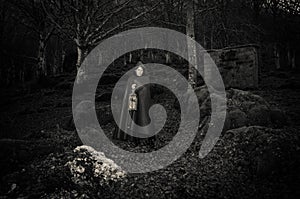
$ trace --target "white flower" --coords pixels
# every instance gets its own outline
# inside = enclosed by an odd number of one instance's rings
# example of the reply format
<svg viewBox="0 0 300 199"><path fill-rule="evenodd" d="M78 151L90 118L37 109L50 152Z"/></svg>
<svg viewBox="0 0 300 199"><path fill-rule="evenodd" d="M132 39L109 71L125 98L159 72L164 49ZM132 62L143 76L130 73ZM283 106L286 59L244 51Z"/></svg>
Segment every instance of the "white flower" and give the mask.
<svg viewBox="0 0 300 199"><path fill-rule="evenodd" d="M69 167L74 178L73 180L77 183L80 184L85 184L86 179L90 179L89 178L86 173L84 173L86 169L84 166L79 165L82 164L82 160L83 160L87 163L93 163L87 165L91 165L94 177L99 177L101 186L111 180L115 181L126 176L126 172L120 167L112 160L107 158L102 152L99 152L88 146L79 146L74 149L75 154L76 153L80 153L86 155L91 155L84 158L76 158L71 162L66 163Z"/></svg>

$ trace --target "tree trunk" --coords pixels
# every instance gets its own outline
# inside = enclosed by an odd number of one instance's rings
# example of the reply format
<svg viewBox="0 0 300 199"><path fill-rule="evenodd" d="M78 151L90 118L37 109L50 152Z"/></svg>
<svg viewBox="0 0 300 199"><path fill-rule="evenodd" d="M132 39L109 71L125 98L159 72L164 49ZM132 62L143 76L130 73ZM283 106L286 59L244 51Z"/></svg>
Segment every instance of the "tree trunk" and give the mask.
<svg viewBox="0 0 300 199"><path fill-rule="evenodd" d="M60 68L61 66L60 73L63 73L64 71L64 66L66 53L65 52L62 47L61 52L61 61Z"/></svg>
<svg viewBox="0 0 300 199"><path fill-rule="evenodd" d="M77 47L77 52L78 52L76 65L77 73L76 83L79 84L81 84L85 79L86 81L86 68L81 67L81 65L83 61L87 55L87 50L85 48L81 47Z"/></svg>
<svg viewBox="0 0 300 199"><path fill-rule="evenodd" d="M203 37L203 48L206 49L207 49L206 35L206 34L205 30L206 32L205 27L205 21L202 22Z"/></svg>
<svg viewBox="0 0 300 199"><path fill-rule="evenodd" d="M127 65L127 59L125 54L123 57L123 64L124 66Z"/></svg>
<svg viewBox="0 0 300 199"><path fill-rule="evenodd" d="M214 34L214 29L212 28L210 36L210 49L213 49L214 48L213 44L214 40L214 36L213 32Z"/></svg>
<svg viewBox="0 0 300 199"><path fill-rule="evenodd" d="M129 63L132 63L132 53L130 51L129 56Z"/></svg>
<svg viewBox="0 0 300 199"><path fill-rule="evenodd" d="M293 50L291 56L292 56L291 59L291 65L292 69L295 69L296 67L296 52L297 51Z"/></svg>
<svg viewBox="0 0 300 199"><path fill-rule="evenodd" d="M277 44L275 44L274 47L274 58L276 69L280 69L280 55L279 50L277 46Z"/></svg>
<svg viewBox="0 0 300 199"><path fill-rule="evenodd" d="M139 60L144 61L144 56L143 58L144 52L143 48L142 50L141 48L139 51Z"/></svg>
<svg viewBox="0 0 300 199"><path fill-rule="evenodd" d="M293 69L295 68L295 51L291 45L292 44L288 43L287 51L288 67L289 67Z"/></svg>
<svg viewBox="0 0 300 199"><path fill-rule="evenodd" d="M41 35L40 34L39 41L38 55L37 60L38 60L37 67L37 71L36 69L34 77L36 80L42 76L47 76L46 64L45 57L45 51L46 47L45 42L45 38Z"/></svg>
<svg viewBox="0 0 300 199"><path fill-rule="evenodd" d="M82 47L77 47L77 54L78 52L77 56L77 60L76 65L77 70L79 69L83 61L87 54L87 50Z"/></svg>
<svg viewBox="0 0 300 199"><path fill-rule="evenodd" d="M291 57L292 59L291 52L292 54L290 44L288 44L287 49L287 62L289 69L292 65L292 60Z"/></svg>
<svg viewBox="0 0 300 199"><path fill-rule="evenodd" d="M197 72L196 53L196 45L188 39L187 42L188 53L189 71L189 75L188 80L194 88L197 81ZM194 1L191 0L187 2L187 17L186 32L187 36L195 40L194 18Z"/></svg>
<svg viewBox="0 0 300 199"><path fill-rule="evenodd" d="M19 72L19 79L21 83L24 83L25 81L25 70L26 66L25 68L25 63L23 63L21 68Z"/></svg>
<svg viewBox="0 0 300 199"><path fill-rule="evenodd" d="M259 17L261 9L262 3L262 1L260 0L253 0L253 20L255 24L259 24Z"/></svg>
<svg viewBox="0 0 300 199"><path fill-rule="evenodd" d="M170 22L170 18L169 15L170 11L170 7L169 2L165 1L164 2L164 21L166 22ZM165 63L167 64L171 63L171 59L170 54L168 51L165 54ZM168 49L169 45L168 40L168 36L170 35L166 34L165 37L165 41L166 49ZM169 25L166 25L166 28L169 28Z"/></svg>
<svg viewBox="0 0 300 199"><path fill-rule="evenodd" d="M165 60L166 64L170 64L171 63L171 59L170 52L166 52L165 55Z"/></svg>

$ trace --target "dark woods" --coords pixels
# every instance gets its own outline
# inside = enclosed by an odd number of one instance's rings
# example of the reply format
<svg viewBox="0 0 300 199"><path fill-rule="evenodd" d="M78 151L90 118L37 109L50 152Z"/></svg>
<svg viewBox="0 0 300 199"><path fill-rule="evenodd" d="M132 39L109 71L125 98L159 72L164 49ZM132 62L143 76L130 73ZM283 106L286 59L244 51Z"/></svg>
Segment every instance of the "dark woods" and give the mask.
<svg viewBox="0 0 300 199"><path fill-rule="evenodd" d="M25 82L36 82L42 77L52 76L76 70L90 50L103 40L108 37L123 30L146 26L156 26L174 29L188 34L196 39L205 49L217 49L232 46L254 43L260 46L260 54L263 58L262 68L268 71L276 69L291 70L297 70L296 66L299 61L299 51L300 3L295 0L200 0L193 1L173 0L154 1L120 0L107 0L100 1L94 0L67 0L63 1L57 0L48 1L34 0L0 0L0 42L1 46L0 57L1 63L0 74L1 87L12 86ZM137 52L123 58L125 63L139 59L142 53ZM168 53L161 52L165 58L166 63L172 61Z"/></svg>
<svg viewBox="0 0 300 199"><path fill-rule="evenodd" d="M300 139L299 135L300 107L300 0L0 0L0 124L0 198L273 198L299 198L300 166ZM129 95L119 100L120 110L132 112L118 123L134 129L132 120L141 126L149 124L148 109L152 104L159 104L166 109L167 119L162 130L152 140L141 137L139 141L130 139L119 129L111 110L112 94L116 84L126 72L137 65L140 60L142 64L153 63L168 65L190 80L199 102L200 118L197 135L187 151L180 157L170 165L153 172L141 173L115 174L116 165L108 166L103 162L112 162L105 151L97 152L83 143L75 126L76 117L85 121L90 115L89 110L95 109L98 121L105 134L118 147L128 151L146 154L165 147L171 142L180 128L181 116L180 102L171 90L157 84L142 87L142 78L163 77L182 93L186 92L186 85L181 85L163 70L157 70L141 77L126 82ZM120 56L105 71L99 81L95 96L95 108L86 100L76 111L72 111L72 97L75 75L85 78L86 74L79 68L85 58L93 48L106 39L125 30L150 26L168 28L185 34L196 40L207 50L218 67L226 87L227 107L222 134L211 152L204 158L199 158L199 151L203 145L203 140L211 123L211 93L202 78L195 78L191 60L185 60L174 53L145 47ZM188 45L188 59L203 55ZM218 99L218 88L212 88L216 91L213 96ZM203 73L210 75L210 68ZM156 116L158 124L162 117Z"/></svg>

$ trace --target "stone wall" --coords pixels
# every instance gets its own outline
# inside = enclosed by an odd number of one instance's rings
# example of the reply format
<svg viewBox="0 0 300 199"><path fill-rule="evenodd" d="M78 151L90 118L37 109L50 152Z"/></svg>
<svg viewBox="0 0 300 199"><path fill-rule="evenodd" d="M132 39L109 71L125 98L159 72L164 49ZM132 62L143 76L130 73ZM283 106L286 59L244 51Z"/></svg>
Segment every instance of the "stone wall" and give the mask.
<svg viewBox="0 0 300 199"><path fill-rule="evenodd" d="M228 48L213 50L207 50L206 56L210 55L210 56L218 67L223 79L224 84L228 88L248 89L252 89L258 87L258 73L259 67L258 60L258 46L249 44L251 45L237 46ZM148 53L152 51L144 51L142 58L144 61L144 63L157 63L169 65L176 70L182 74L186 79L188 76L188 62L183 59L179 59L178 55L173 54L171 57L171 64L167 64L165 58L165 52L161 51L154 52ZM139 58L140 54L135 53L133 56L134 61L131 63L127 62L125 66L122 59L119 60L120 62L107 69L106 74L102 77L101 84L110 84L115 83L128 69L133 68ZM206 66L204 72L205 77L209 77L211 73L210 72L210 68L211 63L206 62L204 66ZM164 72L157 71L156 74L148 74L154 76L161 75L165 79ZM199 74L198 85L202 85L204 82ZM104 51L102 55L107 55ZM197 56L201 56L200 52ZM209 59L205 59L203 60L209 61ZM199 63L200 66L203 63Z"/></svg>
<svg viewBox="0 0 300 199"><path fill-rule="evenodd" d="M254 88L258 87L258 46L254 45L247 45L245 46L241 46L226 48L218 50L209 50L207 51L218 67L224 83L227 88L237 88L241 89ZM205 67L204 73L207 78L210 74L209 67Z"/></svg>

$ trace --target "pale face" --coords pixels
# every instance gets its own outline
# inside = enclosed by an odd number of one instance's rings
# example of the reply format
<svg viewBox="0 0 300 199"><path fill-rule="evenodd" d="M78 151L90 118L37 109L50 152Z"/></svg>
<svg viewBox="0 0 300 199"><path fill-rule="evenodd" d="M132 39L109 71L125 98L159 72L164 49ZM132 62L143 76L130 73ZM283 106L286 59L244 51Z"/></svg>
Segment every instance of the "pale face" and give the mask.
<svg viewBox="0 0 300 199"><path fill-rule="evenodd" d="M141 76L143 75L143 71L144 72L142 67L138 67L135 71L136 71L136 75L140 77Z"/></svg>

